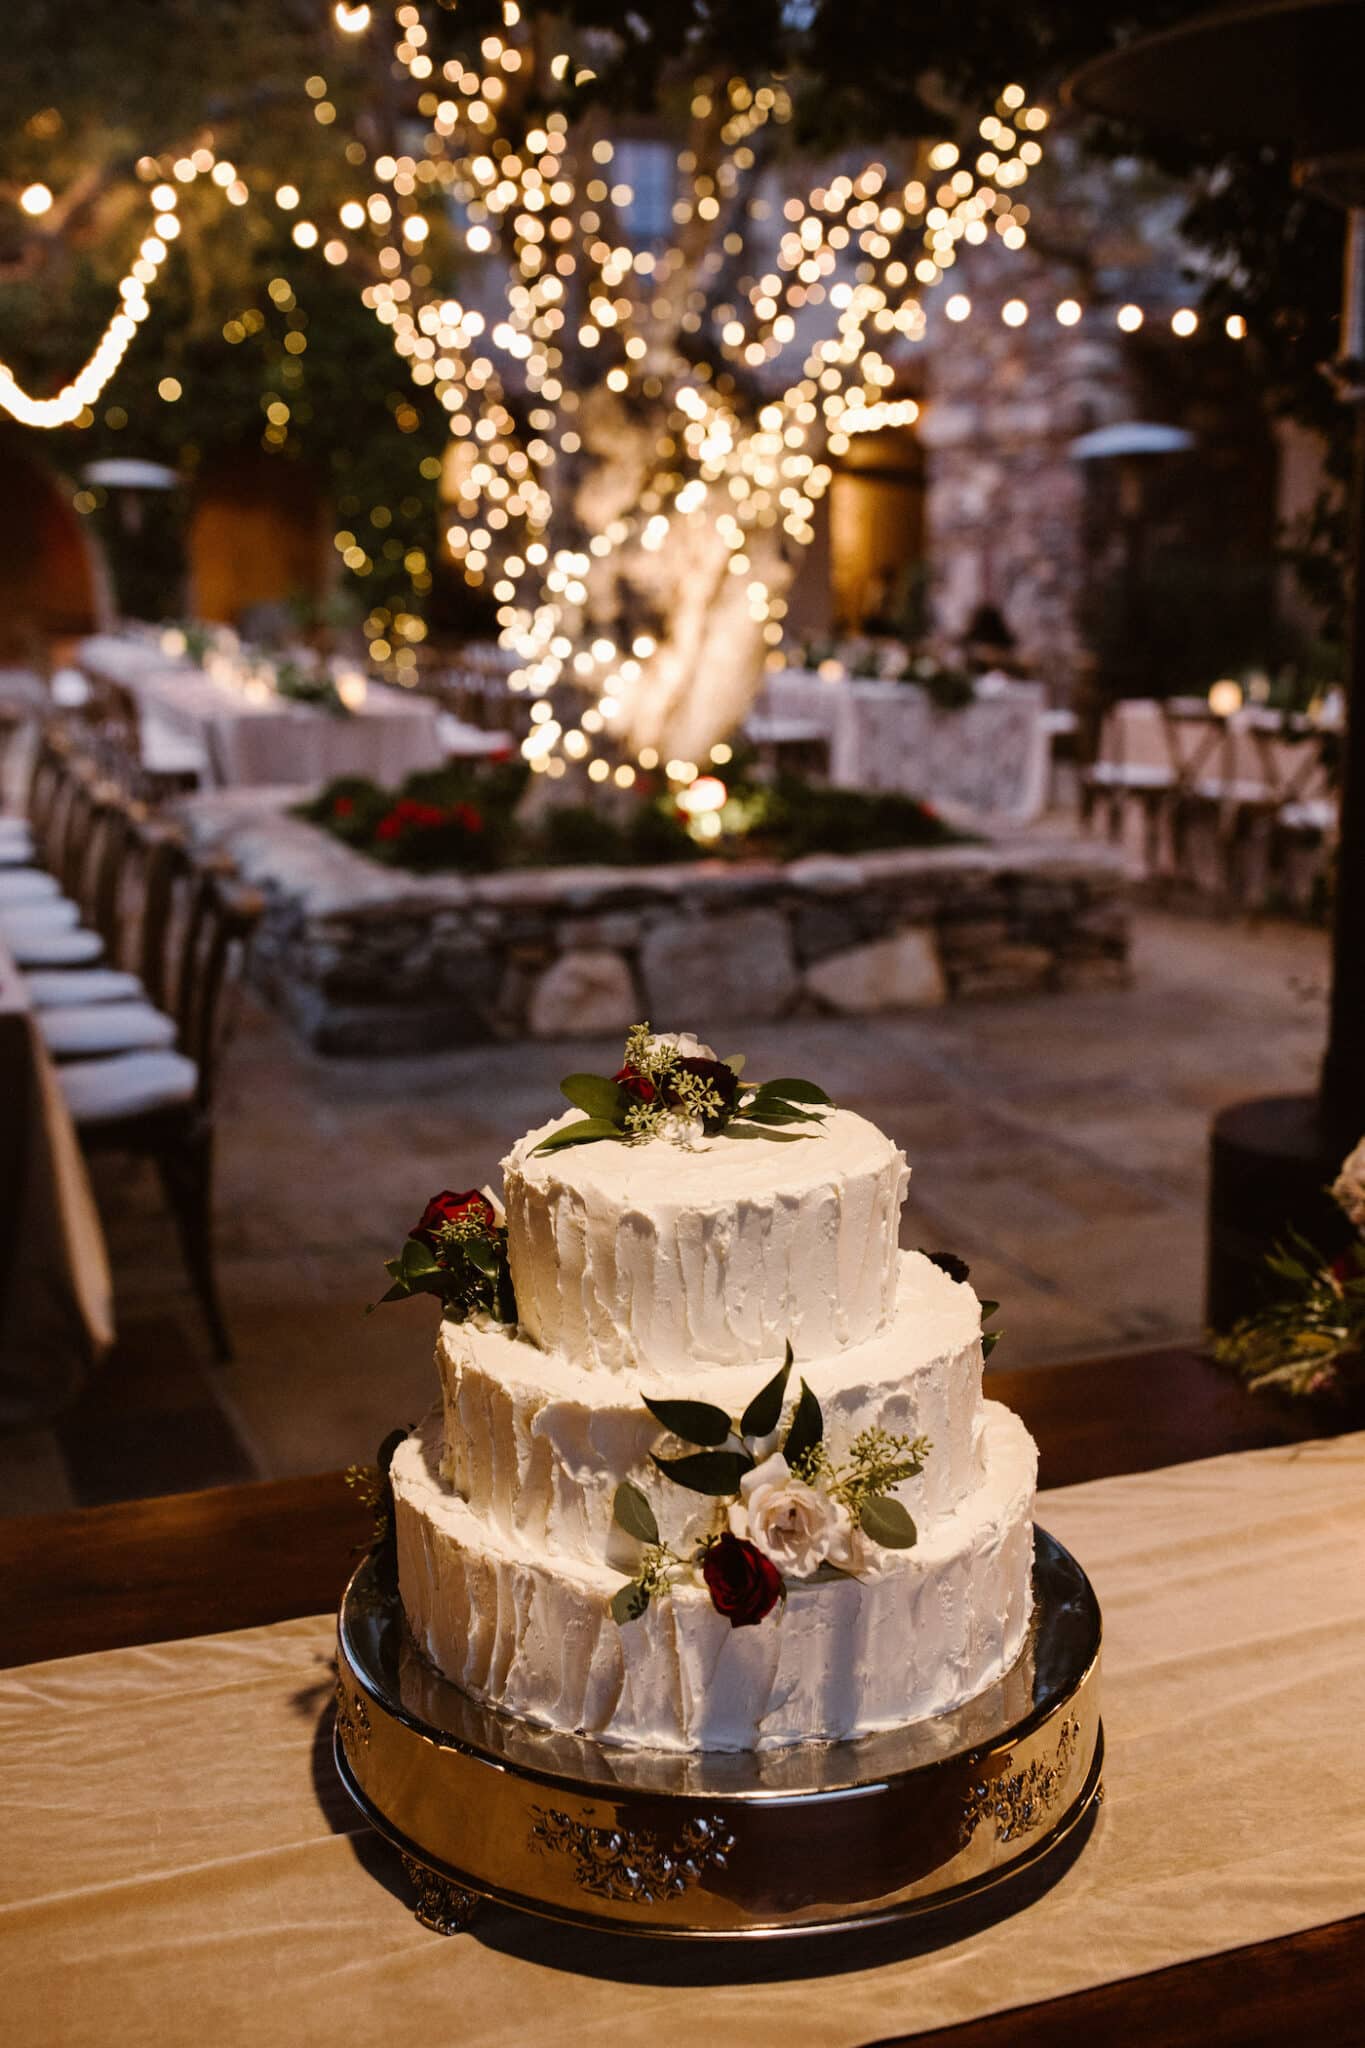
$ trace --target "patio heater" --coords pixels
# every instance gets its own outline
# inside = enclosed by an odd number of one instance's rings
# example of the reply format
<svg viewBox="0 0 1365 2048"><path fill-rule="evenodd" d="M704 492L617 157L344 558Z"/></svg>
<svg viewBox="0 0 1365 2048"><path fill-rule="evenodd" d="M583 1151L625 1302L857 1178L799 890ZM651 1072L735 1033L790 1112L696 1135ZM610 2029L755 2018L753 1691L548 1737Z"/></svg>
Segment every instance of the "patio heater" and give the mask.
<svg viewBox="0 0 1365 2048"><path fill-rule="evenodd" d="M1365 107L1358 54L1365 45L1365 0L1263 0L1206 14L1094 60L1067 82L1063 95L1074 107L1128 124L1234 146L1270 144L1289 149L1302 188L1347 212L1339 355L1330 369L1340 400L1355 410L1355 458L1350 523L1351 618L1347 668L1347 728L1342 745L1339 854L1335 891L1328 1040L1317 1095L1268 1097L1238 1103L1216 1116L1211 1130L1207 1307L1210 1322L1221 1327L1252 1304L1263 1252L1290 1222L1328 1246L1343 1226L1323 1189L1341 1158L1365 1132Z"/></svg>

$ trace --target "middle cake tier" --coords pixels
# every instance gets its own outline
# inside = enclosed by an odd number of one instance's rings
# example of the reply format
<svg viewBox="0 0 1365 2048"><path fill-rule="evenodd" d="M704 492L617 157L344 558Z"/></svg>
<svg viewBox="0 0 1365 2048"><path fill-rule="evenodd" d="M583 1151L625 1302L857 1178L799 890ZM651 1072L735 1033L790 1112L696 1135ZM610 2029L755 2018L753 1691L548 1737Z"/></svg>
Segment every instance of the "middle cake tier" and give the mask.
<svg viewBox="0 0 1365 2048"><path fill-rule="evenodd" d="M538 1551L601 1562L630 1559L612 1515L616 1487L629 1478L648 1491L666 1541L682 1544L707 1518L705 1498L663 1481L649 1458L664 1436L641 1397L667 1398L679 1390L651 1371L630 1380L588 1370L557 1353L547 1353L512 1327L475 1321L442 1323L436 1351L444 1405L443 1478L480 1518ZM901 1253L894 1316L882 1331L850 1349L794 1368L789 1390L793 1398L804 1375L822 1406L826 1444L837 1464L860 1432L873 1428L931 1442L922 1473L897 1490L921 1527L954 1509L981 1477L981 1306L968 1284L955 1281L920 1253ZM716 1368L687 1379L686 1394L738 1417L780 1361L780 1354L763 1364Z"/></svg>
<svg viewBox="0 0 1365 2048"><path fill-rule="evenodd" d="M640 1143L597 1142L541 1153L539 1142L577 1120L575 1111L527 1134L504 1161L509 1260L521 1324L541 1347L599 1369L632 1375L644 1369L678 1379L715 1365L741 1365L781 1356L789 1340L799 1361L821 1359L863 1341L887 1323L894 1308L899 1215L908 1177L903 1153L867 1119L835 1109L792 1141L718 1135L694 1152L657 1137Z"/></svg>

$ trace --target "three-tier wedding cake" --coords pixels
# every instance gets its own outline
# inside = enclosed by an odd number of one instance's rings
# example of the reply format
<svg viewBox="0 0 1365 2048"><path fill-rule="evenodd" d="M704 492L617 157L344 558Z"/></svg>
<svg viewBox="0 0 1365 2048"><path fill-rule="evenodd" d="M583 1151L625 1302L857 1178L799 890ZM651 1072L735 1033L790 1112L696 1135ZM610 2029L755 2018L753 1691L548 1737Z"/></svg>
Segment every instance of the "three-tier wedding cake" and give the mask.
<svg viewBox="0 0 1365 2048"><path fill-rule="evenodd" d="M437 1292L446 1307L437 1346L442 1402L391 1458L400 1597L419 1650L463 1690L518 1717L622 1746L731 1750L852 1737L945 1712L993 1684L1020 1653L1031 1609L1036 1448L1016 1416L982 1397L982 1308L955 1259L897 1250L906 1161L886 1135L806 1081L755 1082L688 1036L659 1037L640 1026L615 1077L571 1076L563 1089L575 1109L523 1138L504 1161L506 1215L486 1192L436 1197L391 1269L397 1294Z"/></svg>

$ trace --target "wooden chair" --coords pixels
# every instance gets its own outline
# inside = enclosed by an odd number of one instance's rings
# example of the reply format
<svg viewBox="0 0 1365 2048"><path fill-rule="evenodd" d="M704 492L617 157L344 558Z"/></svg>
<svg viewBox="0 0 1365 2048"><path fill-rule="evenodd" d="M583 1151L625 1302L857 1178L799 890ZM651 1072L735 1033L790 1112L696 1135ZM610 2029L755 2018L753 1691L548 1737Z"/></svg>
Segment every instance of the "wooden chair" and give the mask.
<svg viewBox="0 0 1365 2048"><path fill-rule="evenodd" d="M174 954L168 976L177 1038L173 1049L147 1049L62 1064L57 1073L83 1145L91 1152L122 1151L153 1160L175 1223L188 1273L197 1293L218 1359L225 1362L232 1354L214 1273L212 1215L213 1098L221 1031L221 1000L230 957L243 952L263 909L263 899L222 871L221 864L195 861L182 846L171 857L178 881Z"/></svg>

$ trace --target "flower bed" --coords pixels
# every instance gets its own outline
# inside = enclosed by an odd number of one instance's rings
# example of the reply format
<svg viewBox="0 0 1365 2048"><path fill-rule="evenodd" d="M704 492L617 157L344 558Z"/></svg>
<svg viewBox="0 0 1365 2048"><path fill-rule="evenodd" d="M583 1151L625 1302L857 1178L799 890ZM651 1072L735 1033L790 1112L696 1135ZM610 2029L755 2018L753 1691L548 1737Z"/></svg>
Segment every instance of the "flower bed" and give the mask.
<svg viewBox="0 0 1365 2048"><path fill-rule="evenodd" d="M706 1028L802 1012L852 1014L1123 982L1127 975L1128 915L1121 858L1110 850L1029 844L951 844L779 861L696 859L632 868L594 864L424 875L383 864L291 813L284 791L213 792L187 800L184 811L200 841L224 849L268 904L252 953L253 976L312 1045L327 1053L399 1052L497 1039L576 1037L623 1032L642 1014L663 1020L694 1014Z"/></svg>
<svg viewBox="0 0 1365 2048"><path fill-rule="evenodd" d="M397 792L353 776L330 783L296 814L376 861L424 874L592 864L637 867L711 858L788 860L819 852L846 853L951 843L961 838L922 802L894 794L837 790L789 776L770 786L753 782L742 771L732 776L715 811L692 815L651 777L643 776L629 794L612 790L590 804L545 803L524 814L529 770L511 762L482 769L458 766L413 775Z"/></svg>

